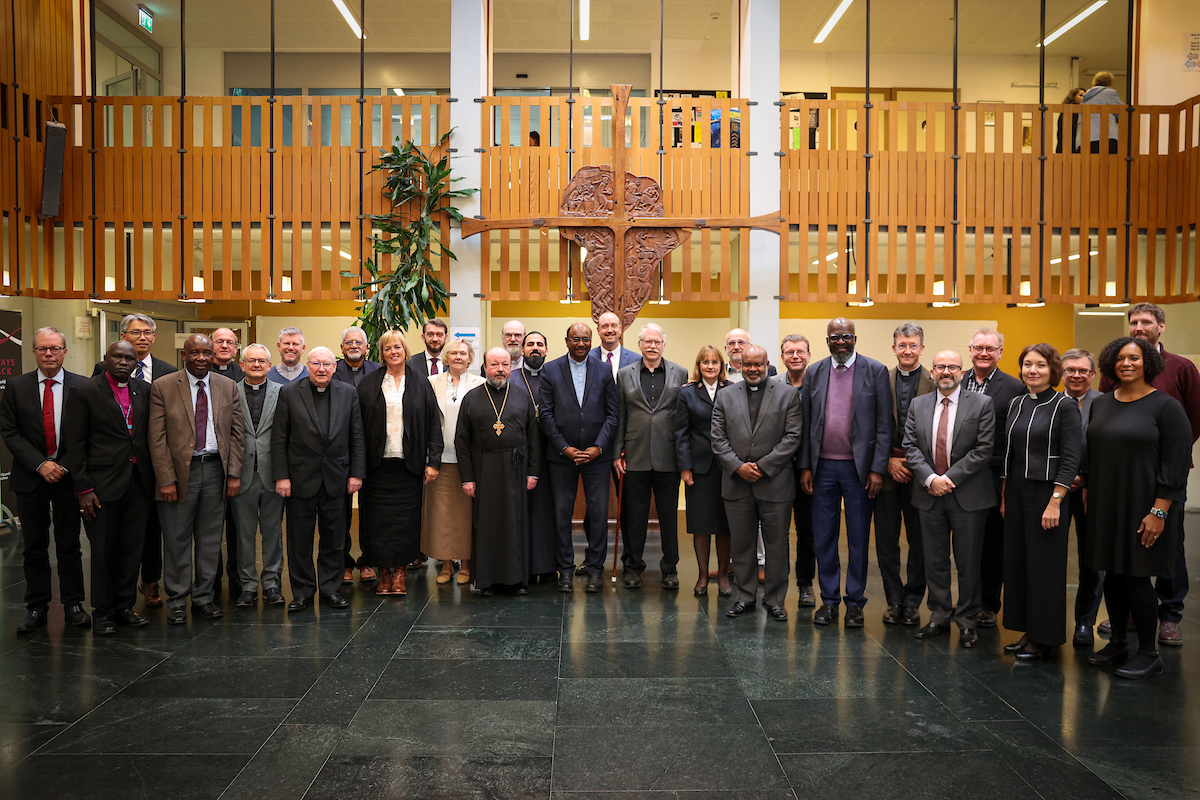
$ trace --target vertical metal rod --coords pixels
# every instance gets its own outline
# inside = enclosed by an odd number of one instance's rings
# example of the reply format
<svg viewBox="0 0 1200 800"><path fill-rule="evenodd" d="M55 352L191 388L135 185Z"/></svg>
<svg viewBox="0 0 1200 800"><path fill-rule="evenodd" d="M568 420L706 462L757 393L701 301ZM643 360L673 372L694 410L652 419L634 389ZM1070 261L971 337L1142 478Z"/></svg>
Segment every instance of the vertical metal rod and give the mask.
<svg viewBox="0 0 1200 800"><path fill-rule="evenodd" d="M365 13L366 0L360 0L360 16L359 23L362 34L360 38L360 89L358 101L359 107L358 178L358 238L360 250L359 267L359 283L363 284L365 250L364 221L365 147L365 33L366 28ZM425 127L429 127L427 119ZM295 232L293 228L293 237Z"/></svg>
<svg viewBox="0 0 1200 800"><path fill-rule="evenodd" d="M91 168L91 201L89 214L92 261L91 266L92 288L92 299L98 299L100 295L96 284L97 242L97 226L98 222L97 207L96 162L97 151L96 126L97 80L96 76L97 64L95 48L96 43L95 0L89 2L89 46L90 94L88 101L90 109L90 140L89 153Z"/></svg>
<svg viewBox="0 0 1200 800"><path fill-rule="evenodd" d="M275 130L273 110L275 101L276 81L276 1L270 1L270 84L268 102L269 123L268 132L269 191L268 222L268 299L276 299L274 279L275 275L275 199L274 186L275 164Z"/></svg>
<svg viewBox="0 0 1200 800"><path fill-rule="evenodd" d="M575 100L574 95L573 60L573 48L575 33L575 4L578 0L569 0L570 11L569 18L569 46L568 115L568 175L574 177L573 160L574 151L573 142L573 112ZM566 271L567 277L566 298L569 302L574 299L573 284L573 242L568 238Z"/></svg>
<svg viewBox="0 0 1200 800"><path fill-rule="evenodd" d="M1131 219L1132 197L1132 168L1133 162L1132 149L1134 133L1134 120L1133 89L1136 78L1133 73L1133 54L1135 21L1134 0L1128 0L1126 69L1127 83L1127 129L1125 141L1126 180L1124 234L1124 291L1123 302L1127 304L1131 302L1130 280L1131 262L1131 243L1132 223ZM1147 287L1148 294L1151 287Z"/></svg>
<svg viewBox="0 0 1200 800"><path fill-rule="evenodd" d="M186 19L186 0L180 0L180 39L181 79L179 103L179 112L176 130L179 159L179 212L174 233L178 243L180 263L179 268L179 285L178 298L187 299L190 283L187 279L190 255L187 249L187 239L184 235L184 228L187 223L186 206L186 178L185 163L187 150L184 146L184 136L186 112L186 33L185 29Z"/></svg>
<svg viewBox="0 0 1200 800"><path fill-rule="evenodd" d="M950 299L951 303L959 303L958 281L959 231L960 231L959 206L960 172L960 118L959 85L959 0L954 0L953 8L954 24L953 63L953 154L952 158L953 170L953 208L951 224L952 228L952 269ZM978 245L979 228L975 231Z"/></svg>
<svg viewBox="0 0 1200 800"><path fill-rule="evenodd" d="M16 295L20 295L20 267L22 256L21 234L24 226L24 219L21 206L22 195L21 190L21 131L25 121L20 118L21 112L27 112L27 108L20 102L20 78L17 53L15 0L10 4L12 40L13 92L13 138L15 143L14 152L14 196L15 202L10 219L10 225L15 241L17 256L13 262L13 285ZM93 194L95 185L93 172ZM94 43L94 23L92 39Z"/></svg>
<svg viewBox="0 0 1200 800"><path fill-rule="evenodd" d="M865 175L863 236L860 240L863 244L862 262L863 266L863 303L871 303L871 229L871 160L873 156L871 149L872 143L870 122L873 105L871 101L871 0L865 0L865 40L866 52L865 57L866 87L864 125L864 132L866 152L864 153Z"/></svg>
<svg viewBox="0 0 1200 800"><path fill-rule="evenodd" d="M1044 45L1046 34L1046 0L1040 0L1040 29L1039 42L1044 44L1039 49L1039 126L1040 130L1039 149L1039 210L1038 233L1038 290L1037 303L1044 304L1045 300L1044 284L1046 209L1046 121L1045 82L1046 49Z"/></svg>

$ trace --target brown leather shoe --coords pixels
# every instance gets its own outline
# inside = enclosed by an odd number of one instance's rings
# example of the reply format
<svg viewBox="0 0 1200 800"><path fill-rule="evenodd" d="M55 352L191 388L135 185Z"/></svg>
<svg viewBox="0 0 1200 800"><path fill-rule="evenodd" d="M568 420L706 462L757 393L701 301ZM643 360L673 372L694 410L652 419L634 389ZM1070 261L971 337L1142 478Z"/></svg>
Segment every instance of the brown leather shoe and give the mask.
<svg viewBox="0 0 1200 800"><path fill-rule="evenodd" d="M348 585L353 584L353 568L344 569L344 573L342 581L342 585Z"/></svg>
<svg viewBox="0 0 1200 800"><path fill-rule="evenodd" d="M391 590L391 594L403 596L407 594L405 582L407 567L399 567L393 571L392 575Z"/></svg>
<svg viewBox="0 0 1200 800"><path fill-rule="evenodd" d="M457 580L457 585L466 585L470 583L471 577L470 569L471 565L469 559L464 559L461 564Z"/></svg>
<svg viewBox="0 0 1200 800"><path fill-rule="evenodd" d="M143 594L145 606L155 608L160 607L164 604L160 592L158 582L147 582L141 588Z"/></svg>
<svg viewBox="0 0 1200 800"><path fill-rule="evenodd" d="M448 584L453 576L453 561L447 560L442 562L441 569L436 579L436 583L440 585Z"/></svg>
<svg viewBox="0 0 1200 800"><path fill-rule="evenodd" d="M391 571L385 569L378 572L378 580L375 592L378 596L386 596L392 594L392 576Z"/></svg>
<svg viewBox="0 0 1200 800"><path fill-rule="evenodd" d="M1163 621L1160 624L1157 638L1159 643L1171 646L1182 646L1183 642L1183 636L1177 623Z"/></svg>
<svg viewBox="0 0 1200 800"><path fill-rule="evenodd" d="M378 576L375 569L368 567L362 567L360 570L360 583L368 583L376 580Z"/></svg>
<svg viewBox="0 0 1200 800"><path fill-rule="evenodd" d="M765 569L761 566L758 571L758 584L765 584Z"/></svg>

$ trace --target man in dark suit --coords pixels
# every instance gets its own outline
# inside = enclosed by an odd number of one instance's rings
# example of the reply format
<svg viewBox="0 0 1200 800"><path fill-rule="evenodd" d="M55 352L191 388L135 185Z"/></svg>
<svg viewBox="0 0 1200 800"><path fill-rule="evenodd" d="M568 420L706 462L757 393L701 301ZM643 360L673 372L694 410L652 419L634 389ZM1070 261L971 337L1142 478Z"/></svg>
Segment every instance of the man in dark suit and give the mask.
<svg viewBox="0 0 1200 800"><path fill-rule="evenodd" d="M625 348L621 343L621 337L623 333L623 327L619 316L612 312L603 312L597 320L597 331L602 342L590 350L589 356L602 362L608 367L615 381L619 370L637 362L640 358L639 354Z"/></svg>
<svg viewBox="0 0 1200 800"><path fill-rule="evenodd" d="M448 327L446 322L438 318L433 318L424 323L422 331L422 338L425 348L422 352L413 354L405 364L405 373L425 377L438 374L446 370L441 363L441 355L446 343L448 334Z"/></svg>
<svg viewBox="0 0 1200 800"><path fill-rule="evenodd" d="M538 331L529 331L523 338L522 357L511 373L512 391L523 392L529 399L539 420L539 463L535 470L540 479L535 487L527 493L530 536L530 573L534 581L557 579L558 559L558 548L553 494L549 477L547 453L551 446L545 432L540 429L540 409L538 402L548 347L545 335Z"/></svg>
<svg viewBox="0 0 1200 800"><path fill-rule="evenodd" d="M94 634L111 635L118 624L130 627L143 627L149 621L132 610L137 594L137 576L142 557L146 519L151 513L154 477L148 438L150 386L131 377L138 360L134 347L125 340L111 343L105 354L105 372L73 387L63 409L64 442L67 468L72 477L91 548L91 590L93 613L92 625Z"/></svg>
<svg viewBox="0 0 1200 800"><path fill-rule="evenodd" d="M277 492L285 499L287 523L287 559L293 599L288 607L289 613L309 609L318 588L327 606L344 609L348 604L339 591L342 577L345 495L359 491L365 472L365 447L363 421L357 392L349 384L332 381L335 364L333 352L324 346L311 349L307 362L309 376L285 387L278 399L272 433L272 467ZM313 537L319 521L320 536L319 551L316 570L313 566Z"/></svg>
<svg viewBox="0 0 1200 800"><path fill-rule="evenodd" d="M897 327L893 336L893 350L897 359L897 366L889 369L889 381L893 398L893 431L890 454L882 488L875 502L875 526L877 559L888 607L883 616L884 624L918 626L920 622L919 607L923 600L926 587L919 514L912 503L912 474L906 464L903 443L904 424L910 404L915 397L933 392L935 387L931 374L919 362L925 347L923 329L914 322L906 322ZM908 544L907 583L900 577L900 530L902 520Z"/></svg>
<svg viewBox="0 0 1200 800"><path fill-rule="evenodd" d="M25 540L23 559L27 615L16 631L27 634L45 625L52 593L49 553L51 522L53 522L61 601L67 623L82 627L92 623L82 604L85 598L80 541L80 519L71 476L63 465L67 455L62 434L62 413L66 398L83 377L62 369L67 351L65 336L57 328L43 327L34 334L33 351L39 369L10 379L0 402L0 434L13 457L9 485L16 496L16 506Z"/></svg>
<svg viewBox="0 0 1200 800"><path fill-rule="evenodd" d="M813 539L812 516L812 498L799 484L800 470L797 466L794 470L796 489L793 505L793 516L796 532L796 550L795 559L796 583L799 593L797 604L801 608L812 607L816 605L812 585L816 575L816 563ZM781 341L781 360L785 368L773 378L797 392L798 396L802 394L803 381L811 356L810 342L801 334L787 334Z"/></svg>
<svg viewBox="0 0 1200 800"><path fill-rule="evenodd" d="M579 481L583 480L587 514L585 566L588 573L587 592L600 592L607 547L607 515L610 473L619 412L616 385L605 364L589 356L592 330L583 322L569 326L566 338L568 354L545 365L539 395L540 425L550 441L547 457L554 497L559 550L557 590L572 593L573 560L572 517Z"/></svg>
<svg viewBox="0 0 1200 800"><path fill-rule="evenodd" d="M767 380L768 357L764 348L750 344L743 353L743 380L741 384L716 393L712 422L712 451L722 470L722 492L731 534L731 556L735 572L737 599L726 615L730 617L743 616L755 607L757 595L757 545L760 529L765 553L764 604L773 620L786 621L785 601L789 574L789 525L795 490L793 459L803 436L802 402L799 394L778 382Z"/></svg>
<svg viewBox="0 0 1200 800"><path fill-rule="evenodd" d="M729 331L726 335L726 343L725 347L727 359L727 364L726 368L727 378L730 382L740 382L742 378L741 365L744 351L752 345L748 332L743 329L736 328ZM768 365L768 378L777 376L776 366Z"/></svg>
<svg viewBox="0 0 1200 800"><path fill-rule="evenodd" d="M933 367L938 391L921 395L912 401L905 419L904 447L913 485L912 503L919 509L923 527L930 622L914 634L922 640L946 633L952 618L960 628L960 645L969 649L977 644L976 619L982 600L979 563L987 511L997 503L989 467L997 420L992 404L980 394L962 391L962 357L950 350L936 354ZM959 601L956 607L951 601L951 551L959 574Z"/></svg>
<svg viewBox="0 0 1200 800"><path fill-rule="evenodd" d="M617 474L625 476L622 529L624 533L624 584L627 589L639 588L645 565L643 558L652 493L658 514L662 549L660 572L664 589L678 590L678 498L680 479L675 452L675 414L679 390L688 380L687 371L681 366L662 358L666 335L658 324L648 322L637 334L641 360L618 371L617 382L619 419L614 449L618 456L613 463Z"/></svg>
<svg viewBox="0 0 1200 800"><path fill-rule="evenodd" d="M135 313L123 317L120 326L120 338L134 346L137 360L131 376L151 384L153 380L178 371L173 364L150 355L150 350L156 340L156 322L145 314ZM141 570L141 587L146 607L159 607L163 605L159 584L162 572L162 532L158 517L152 507L147 515ZM105 363L102 359L94 368L93 377L105 373Z"/></svg>
<svg viewBox="0 0 1200 800"><path fill-rule="evenodd" d="M962 381L962 390L984 394L991 397L997 422L993 453L990 465L996 497L1001 495L1003 467L1007 440L1007 433L1004 425L1010 401L1024 391L1024 386L1018 378L1003 373L997 366L1003 353L1004 335L991 328L980 328L973 333L969 345L969 354L972 364ZM982 588L982 607L977 620L978 627L995 627L1002 597L1004 549L1004 521L997 505L988 511L983 541L981 560Z"/></svg>
<svg viewBox="0 0 1200 800"><path fill-rule="evenodd" d="M213 349L213 360L211 370L213 374L228 378L236 382L242 380L244 376L244 372L236 359L239 347L237 335L231 328L222 327L215 330L212 335Z"/></svg>
<svg viewBox="0 0 1200 800"><path fill-rule="evenodd" d="M151 387L149 433L156 480L157 509L163 529L164 553L164 586L167 590L168 624L186 624L189 598L194 612L214 621L224 614L214 601L213 587L217 573L227 500L240 492L244 429L240 398L235 381L211 373L212 341L200 333L186 338L182 351L185 370L157 379Z"/></svg>
<svg viewBox="0 0 1200 800"><path fill-rule="evenodd" d="M839 553L840 511L844 501L847 535L846 628L862 628L871 516L875 497L881 490L891 444L892 406L887 369L879 362L856 353L855 323L845 318L836 318L827 325L827 342L831 355L807 369L802 394L806 435L801 451L800 465L802 490L813 494L814 543L823 605L814 613L813 624L826 625L836 622L842 597Z"/></svg>
<svg viewBox="0 0 1200 800"><path fill-rule="evenodd" d="M1103 572L1088 567L1084 562L1083 553L1086 525L1086 508L1082 498L1082 476L1076 476L1070 491L1069 512L1075 525L1079 574L1075 607L1075 629L1072 642L1077 646L1090 648L1094 643L1094 626L1103 590ZM1091 387L1097 373L1097 365L1094 355L1085 350L1073 348L1062 354L1064 393L1076 401L1081 414L1083 439L1086 443L1087 430L1092 402L1102 394Z"/></svg>
<svg viewBox="0 0 1200 800"><path fill-rule="evenodd" d="M341 350L343 358L338 360L333 379L349 384L357 390L364 377L380 368L380 363L366 358L368 346L365 332L360 327L352 326L342 331ZM347 494L345 501L345 520L346 532L343 552L344 570L342 581L343 585L351 585L353 581L353 569L359 569L361 583L365 585L374 582L377 578L376 572L372 567L361 562L361 558L356 560L351 553L353 542L350 531L353 519L353 494Z"/></svg>
<svg viewBox="0 0 1200 800"><path fill-rule="evenodd" d="M230 328L222 327L213 331L211 339L213 343L213 360L210 370L213 374L228 378L236 383L244 378L244 373L236 358L239 348L237 334ZM214 594L220 594L222 570L228 578L232 593L236 594L240 592L238 545L239 538L234 517L231 498L226 504L225 521L225 558L218 557Z"/></svg>

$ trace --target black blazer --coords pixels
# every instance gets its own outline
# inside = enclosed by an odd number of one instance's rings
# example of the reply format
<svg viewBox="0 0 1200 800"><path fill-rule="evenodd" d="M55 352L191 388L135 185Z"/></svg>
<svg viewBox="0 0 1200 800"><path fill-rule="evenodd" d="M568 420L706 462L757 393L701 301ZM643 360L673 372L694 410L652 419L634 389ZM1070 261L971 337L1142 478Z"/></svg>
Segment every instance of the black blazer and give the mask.
<svg viewBox="0 0 1200 800"><path fill-rule="evenodd" d="M352 386L336 381L329 383L330 416L329 433L323 437L318 426L310 379L305 377L283 386L276 406L272 432L272 480L291 479L293 496L315 497L323 486L329 495L347 495L347 481L352 477L362 479L365 475L365 452L362 419L357 395Z"/></svg>
<svg viewBox="0 0 1200 800"><path fill-rule="evenodd" d="M236 361L232 361L224 370L220 369L215 362L212 363L210 371L215 375L226 377L236 382L243 380L245 376L240 364ZM156 369L156 381L158 376Z"/></svg>
<svg viewBox="0 0 1200 800"><path fill-rule="evenodd" d="M1083 446L1082 422L1077 401L1052 389L1048 389L1036 397L1024 392L1010 402L1004 425L1006 446L1003 457L1004 469L1002 477L1012 477L1014 464L1012 449L1015 425L1021 424L1025 432L1014 437L1026 443L1024 479L1032 480L1053 481L1058 485L1070 487L1080 468Z"/></svg>
<svg viewBox="0 0 1200 800"><path fill-rule="evenodd" d="M64 465L72 475L76 491L94 490L101 502L116 502L124 496L131 480L140 480L148 496L154 496L154 474L148 439L150 385L132 377L129 382L132 436L105 374L78 382L64 402L62 441L68 452Z"/></svg>
<svg viewBox="0 0 1200 800"><path fill-rule="evenodd" d="M994 472L999 473L1003 470L1007 448L1007 427L1003 422L1007 417L1009 406L1013 399L1026 392L1024 385L1018 378L999 371L997 366L995 375L985 385L984 393L993 399L996 422L996 431L993 455L989 465Z"/></svg>
<svg viewBox="0 0 1200 800"><path fill-rule="evenodd" d="M583 406L578 403L567 354L545 364L541 372L542 379L539 394L540 425L550 441L548 460L559 463L572 463L561 452L569 446L582 449L593 446L601 447L602 453L596 461L611 461L614 456L614 439L619 419L619 405L616 387L610 367L591 357L585 359L586 370Z"/></svg>
<svg viewBox="0 0 1200 800"><path fill-rule="evenodd" d="M337 359L333 380L342 382L353 385L350 367L344 359ZM379 369L380 369L380 363L368 359L364 359L362 370L364 381L366 376Z"/></svg>
<svg viewBox="0 0 1200 800"><path fill-rule="evenodd" d="M430 373L425 349L413 355L406 361L405 370L405 375L418 375L424 377L428 377ZM445 370L443 366L439 366L439 374Z"/></svg>
<svg viewBox="0 0 1200 800"><path fill-rule="evenodd" d="M685 384L679 391L675 419L675 444L678 470L689 470L699 474L706 474L713 469L715 462L712 451L711 432L711 422L713 407L706 389L698 382ZM720 381L717 385L717 393L731 384Z"/></svg>
<svg viewBox="0 0 1200 800"><path fill-rule="evenodd" d="M156 380L161 377L178 371L177 367L170 363L151 355L152 369L152 379ZM105 368L103 360L95 365L92 375L93 378L100 375L105 372Z"/></svg>
<svg viewBox="0 0 1200 800"><path fill-rule="evenodd" d="M0 435L13 457L9 484L15 492L34 492L45 481L37 471L38 467L47 460L43 415L39 390L40 371L36 370L10 379L0 401ZM67 400L73 388L86 379L82 376L63 370L62 405L58 434L59 446L56 460L65 466L66 442L62 428L65 424Z"/></svg>
<svg viewBox="0 0 1200 800"><path fill-rule="evenodd" d="M402 402L404 463L413 474L423 475L426 465L440 470L444 442L442 432L440 411L435 393L427 377L409 373L406 366ZM386 401L381 387L388 371L379 369L364 378L358 389L358 394L366 437L366 465L368 470L373 469L382 461L386 443Z"/></svg>

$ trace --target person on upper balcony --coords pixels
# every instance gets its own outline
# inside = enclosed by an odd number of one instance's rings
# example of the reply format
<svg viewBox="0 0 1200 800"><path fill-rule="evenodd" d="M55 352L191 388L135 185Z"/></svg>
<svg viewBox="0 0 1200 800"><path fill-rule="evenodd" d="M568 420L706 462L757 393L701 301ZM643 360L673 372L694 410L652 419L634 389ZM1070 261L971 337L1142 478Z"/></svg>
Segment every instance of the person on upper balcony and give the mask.
<svg viewBox="0 0 1200 800"><path fill-rule="evenodd" d="M1093 79L1093 85L1084 94L1080 104L1087 105L1123 105L1118 93L1112 88L1113 76L1111 72L1098 72ZM1090 123L1090 153L1100 153L1101 121L1099 113L1092 113ZM1118 117L1114 112L1110 117L1110 123L1108 129L1108 153L1117 154ZM1081 149L1081 130L1076 139L1077 146Z"/></svg>

